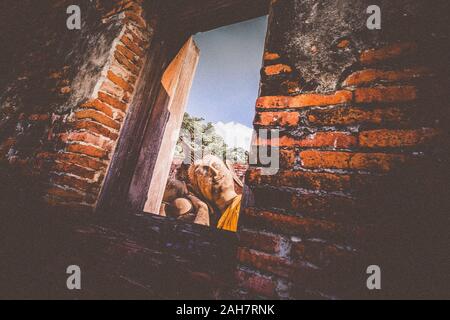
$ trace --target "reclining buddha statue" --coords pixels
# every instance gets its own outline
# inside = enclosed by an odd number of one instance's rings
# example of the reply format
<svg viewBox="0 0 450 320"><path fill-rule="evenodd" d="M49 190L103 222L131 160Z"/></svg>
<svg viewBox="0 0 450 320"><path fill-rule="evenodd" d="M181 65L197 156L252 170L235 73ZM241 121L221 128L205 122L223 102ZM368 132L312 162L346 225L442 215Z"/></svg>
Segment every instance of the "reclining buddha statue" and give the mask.
<svg viewBox="0 0 450 320"><path fill-rule="evenodd" d="M235 189L235 184L242 188L242 183L234 171L230 161L223 162L220 158L213 155L207 155L201 159L195 161L187 167L181 167L177 173L176 178L168 181L160 214L174 217L178 219L209 226L215 226L219 229L236 232L238 223L241 200L242 195L238 195Z"/></svg>

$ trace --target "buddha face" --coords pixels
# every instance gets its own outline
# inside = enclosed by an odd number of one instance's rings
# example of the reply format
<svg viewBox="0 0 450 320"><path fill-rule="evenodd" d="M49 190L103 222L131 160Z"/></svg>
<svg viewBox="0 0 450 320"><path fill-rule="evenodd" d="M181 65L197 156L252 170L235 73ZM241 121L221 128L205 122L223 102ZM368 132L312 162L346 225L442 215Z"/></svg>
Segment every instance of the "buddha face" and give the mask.
<svg viewBox="0 0 450 320"><path fill-rule="evenodd" d="M195 162L189 169L189 178L193 187L205 197L209 201L219 206L223 203L227 202L229 198L235 196L233 174L224 163L222 160L215 156L211 155L207 155L202 159Z"/></svg>

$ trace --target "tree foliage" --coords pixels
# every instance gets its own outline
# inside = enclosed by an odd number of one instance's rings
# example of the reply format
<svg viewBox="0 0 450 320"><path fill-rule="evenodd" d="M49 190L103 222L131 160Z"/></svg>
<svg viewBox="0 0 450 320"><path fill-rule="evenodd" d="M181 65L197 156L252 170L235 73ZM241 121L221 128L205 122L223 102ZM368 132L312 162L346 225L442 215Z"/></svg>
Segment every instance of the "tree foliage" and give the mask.
<svg viewBox="0 0 450 320"><path fill-rule="evenodd" d="M180 138L177 144L175 155L177 157L184 158L186 157L185 153L190 151L183 145L182 140L187 144L197 157L206 155L207 154L213 154L223 159L227 159L235 163L247 163L248 156L248 152L241 148L229 148L222 137L215 130L213 123L209 122L205 122L205 119L192 116L185 112L181 128Z"/></svg>

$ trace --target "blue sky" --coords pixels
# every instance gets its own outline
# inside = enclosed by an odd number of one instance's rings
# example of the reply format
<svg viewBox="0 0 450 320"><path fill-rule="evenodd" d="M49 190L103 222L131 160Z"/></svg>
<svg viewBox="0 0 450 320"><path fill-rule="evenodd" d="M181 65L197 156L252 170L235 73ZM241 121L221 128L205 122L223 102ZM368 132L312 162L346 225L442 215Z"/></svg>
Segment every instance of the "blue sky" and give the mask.
<svg viewBox="0 0 450 320"><path fill-rule="evenodd" d="M228 26L195 35L194 39L200 49L200 58L190 95L186 111L192 115L203 118L209 122L220 122L226 123L234 121L252 128L254 112L254 107L258 92L267 21L267 17L259 18Z"/></svg>

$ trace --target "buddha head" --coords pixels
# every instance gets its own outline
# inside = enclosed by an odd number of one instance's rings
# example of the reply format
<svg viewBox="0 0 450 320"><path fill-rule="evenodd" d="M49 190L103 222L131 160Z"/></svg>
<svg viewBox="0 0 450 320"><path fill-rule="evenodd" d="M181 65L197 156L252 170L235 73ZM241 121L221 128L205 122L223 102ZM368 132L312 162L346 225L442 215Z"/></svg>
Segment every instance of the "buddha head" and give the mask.
<svg viewBox="0 0 450 320"><path fill-rule="evenodd" d="M237 195L234 188L234 183L237 178L229 162L227 165L219 158L213 155L208 155L201 159L196 161L189 169L189 179L192 187L208 201L217 207L222 212L226 209L230 201L232 201Z"/></svg>

